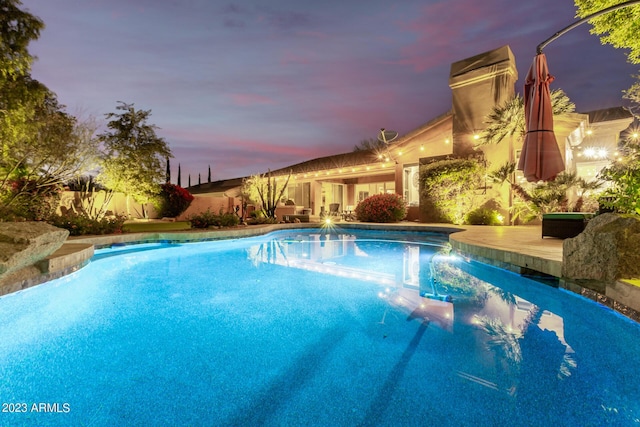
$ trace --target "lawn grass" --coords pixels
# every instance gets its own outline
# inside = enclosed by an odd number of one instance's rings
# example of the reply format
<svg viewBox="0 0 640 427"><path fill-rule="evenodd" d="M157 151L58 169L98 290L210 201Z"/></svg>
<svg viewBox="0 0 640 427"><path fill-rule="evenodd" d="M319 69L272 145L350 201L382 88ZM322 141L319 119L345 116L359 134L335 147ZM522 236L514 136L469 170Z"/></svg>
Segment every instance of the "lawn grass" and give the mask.
<svg viewBox="0 0 640 427"><path fill-rule="evenodd" d="M173 222L165 221L153 221L149 222L128 222L123 225L123 232L153 232L174 231L191 230L191 225L189 221L177 221Z"/></svg>

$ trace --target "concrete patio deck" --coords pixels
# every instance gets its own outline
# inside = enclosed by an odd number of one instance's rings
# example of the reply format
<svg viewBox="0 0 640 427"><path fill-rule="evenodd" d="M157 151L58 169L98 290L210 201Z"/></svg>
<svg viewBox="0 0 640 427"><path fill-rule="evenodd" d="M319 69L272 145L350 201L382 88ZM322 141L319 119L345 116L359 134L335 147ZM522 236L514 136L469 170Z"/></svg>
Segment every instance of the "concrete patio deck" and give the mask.
<svg viewBox="0 0 640 427"><path fill-rule="evenodd" d="M558 278L562 277L563 240L554 238L541 238L541 226L488 227L484 226L465 226L464 231L450 235L450 242L453 248L458 251L472 256L476 259L506 268L510 265L520 272L517 268L538 272Z"/></svg>

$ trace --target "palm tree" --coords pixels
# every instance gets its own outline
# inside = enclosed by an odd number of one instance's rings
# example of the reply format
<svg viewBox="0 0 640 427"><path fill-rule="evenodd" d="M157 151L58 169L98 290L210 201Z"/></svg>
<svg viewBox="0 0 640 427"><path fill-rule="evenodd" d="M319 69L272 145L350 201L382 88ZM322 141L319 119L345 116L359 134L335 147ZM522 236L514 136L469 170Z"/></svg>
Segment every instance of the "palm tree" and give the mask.
<svg viewBox="0 0 640 427"><path fill-rule="evenodd" d="M513 216L510 220L515 222L518 218L526 220L541 215L540 205L534 202L534 197L515 181L515 158L513 146L514 142L522 143L526 132L524 99L518 95L501 106L495 107L485 119L486 128L480 132L480 136L478 146L493 144L497 144L508 138L509 144L509 160L497 170L489 174L494 182L501 183L506 181L510 184L511 192L525 204L514 203L511 209ZM553 114L558 115L575 111L575 105L561 89L556 89L551 92L551 99ZM544 204L544 201L540 200L540 204Z"/></svg>
<svg viewBox="0 0 640 427"><path fill-rule="evenodd" d="M525 126L524 103L523 98L518 95L501 106L495 107L485 120L487 126L480 134L479 145L493 144L497 144L509 137L516 137L517 141L522 141L526 132ZM575 111L575 105L561 89L556 89L551 92L552 107L554 116Z"/></svg>
<svg viewBox="0 0 640 427"><path fill-rule="evenodd" d="M604 181L594 180L588 182L581 178L580 177L579 182L578 198L574 206L573 210L576 212L581 212L583 208L585 196L590 191L598 190L604 185Z"/></svg>
<svg viewBox="0 0 640 427"><path fill-rule="evenodd" d="M513 179L516 166L514 162L507 162L497 169L489 173L488 176L493 182L501 184L506 182L510 185L512 190L519 198L525 202L531 202L531 198L527 191Z"/></svg>
<svg viewBox="0 0 640 427"><path fill-rule="evenodd" d="M587 191L596 190L602 186L602 182L597 180L588 182L581 178L578 178L576 172L564 172L559 174L554 181L550 181L535 185L529 192L514 180L515 163L511 162L506 163L488 174L492 181L500 184L507 182L516 196L529 208L529 213L519 205L519 213L514 215L514 221L518 216L522 219L532 214L530 218L539 217L544 213L558 211L562 212L571 211L577 212L581 210L584 202L584 197ZM578 199L571 210L567 193L571 188L578 188Z"/></svg>

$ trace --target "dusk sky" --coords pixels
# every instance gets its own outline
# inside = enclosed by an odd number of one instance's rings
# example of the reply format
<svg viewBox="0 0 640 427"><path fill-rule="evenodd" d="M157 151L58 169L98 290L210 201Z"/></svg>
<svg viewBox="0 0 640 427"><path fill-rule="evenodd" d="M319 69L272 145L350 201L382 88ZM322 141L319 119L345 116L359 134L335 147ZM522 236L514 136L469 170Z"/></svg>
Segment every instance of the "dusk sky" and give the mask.
<svg viewBox="0 0 640 427"><path fill-rule="evenodd" d="M44 21L46 28L29 50L37 57L31 75L55 92L70 113L80 117L94 116L104 122L104 114L115 111L118 100L134 104L137 109L153 110L149 121L159 127L157 133L167 141L173 152L172 171L175 184L179 162L182 169L182 185L186 186L188 173L194 185L200 172L205 182L210 164L213 180L240 177L279 168L318 157L348 152L363 139L375 138L380 127L407 133L452 108L448 78L451 63L508 44L515 54L519 77L516 88L521 94L524 76L533 59L537 45L576 19L572 0L538 0L518 3L512 0L403 0L396 2L374 0L274 1L158 0L23 0L23 7ZM550 88L562 88L576 104L578 113L625 104L621 91L630 87L640 67L627 63L625 51L601 45L598 37L589 34L590 25L581 25L545 48L551 73L557 78Z"/></svg>

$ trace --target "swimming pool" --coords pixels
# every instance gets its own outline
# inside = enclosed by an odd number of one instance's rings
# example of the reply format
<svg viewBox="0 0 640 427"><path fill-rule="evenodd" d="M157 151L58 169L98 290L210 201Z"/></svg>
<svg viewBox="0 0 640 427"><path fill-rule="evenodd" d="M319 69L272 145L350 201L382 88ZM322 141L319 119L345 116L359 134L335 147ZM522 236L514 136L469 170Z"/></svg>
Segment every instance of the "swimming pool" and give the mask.
<svg viewBox="0 0 640 427"><path fill-rule="evenodd" d="M1 399L0 425L466 425L480 426L521 425L590 426L639 424L640 414L640 325L580 296L541 284L506 271L456 257L447 251L446 236L435 234L345 230L310 229L277 231L263 236L233 240L183 244L161 243L99 250L90 264L72 275L0 299L0 393Z"/></svg>

